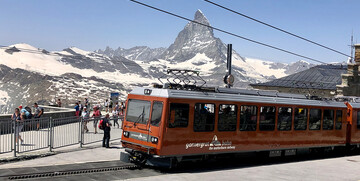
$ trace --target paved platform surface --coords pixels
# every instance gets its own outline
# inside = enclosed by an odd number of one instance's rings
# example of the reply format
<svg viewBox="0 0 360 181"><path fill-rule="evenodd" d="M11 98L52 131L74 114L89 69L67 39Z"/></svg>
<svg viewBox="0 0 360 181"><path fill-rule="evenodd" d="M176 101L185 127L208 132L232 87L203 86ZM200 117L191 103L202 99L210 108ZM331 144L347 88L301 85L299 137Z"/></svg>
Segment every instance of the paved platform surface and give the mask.
<svg viewBox="0 0 360 181"><path fill-rule="evenodd" d="M227 167L223 169L215 166L215 169L207 166L203 169L193 169L182 171L178 171L181 173L177 173L155 176L129 179L136 181L151 181L155 180L158 181L197 180L217 181L222 180L232 181L233 180L262 180L277 181L281 180L290 181L304 180L321 181L347 181L345 180L356 181L360 180L360 156L352 156L350 157L345 157L322 159L298 161L292 162L279 163L253 164L246 164L242 166L235 166L232 168Z"/></svg>
<svg viewBox="0 0 360 181"><path fill-rule="evenodd" d="M109 161L113 161L120 160L120 152L124 151L120 144L120 141L117 140L110 143L110 148L104 148L99 146L99 144L95 145L92 147L80 148L76 145L71 148L65 148L60 152L53 155L27 160L13 162L0 164L0 169L9 168L33 167L44 166L63 165L67 164L82 163L96 162Z"/></svg>
<svg viewBox="0 0 360 181"><path fill-rule="evenodd" d="M356 181L360 180L360 156L347 156L330 158L331 157L312 158L290 159L286 158L276 159L267 159L263 160L255 157L247 157L243 159L225 161L221 160L207 163L190 163L182 165L179 169L168 171L154 168L132 169L117 170L94 173L86 173L49 177L33 178L32 180L108 180L125 180L150 181L154 180L158 181L179 180L242 180L317 180L321 181L338 180L347 180ZM35 173L40 171L47 172L52 172L66 170L113 167L125 164L119 161L120 153L124 151L118 143L114 142L111 149L102 148L102 147L84 149L61 153L46 157L4 164L0 164L0 180L5 179L4 175L10 175L18 173Z"/></svg>

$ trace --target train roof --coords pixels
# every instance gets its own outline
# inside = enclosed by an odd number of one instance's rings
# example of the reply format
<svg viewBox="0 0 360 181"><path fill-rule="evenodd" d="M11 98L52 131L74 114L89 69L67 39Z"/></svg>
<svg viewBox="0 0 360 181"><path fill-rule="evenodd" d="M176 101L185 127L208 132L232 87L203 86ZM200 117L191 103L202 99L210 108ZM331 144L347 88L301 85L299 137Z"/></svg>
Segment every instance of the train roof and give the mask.
<svg viewBox="0 0 360 181"><path fill-rule="evenodd" d="M316 100L305 98L307 97L303 95L295 94L279 93L274 91L260 91L254 90L238 89L216 88L215 91L193 91L172 89L158 88L145 88L139 87L132 90L130 94L137 95L145 95L157 97L170 98L194 99L214 101L224 101L247 102L275 104L295 105L312 106L333 107L346 108L344 101L324 100ZM355 108L360 108L360 103L350 103Z"/></svg>

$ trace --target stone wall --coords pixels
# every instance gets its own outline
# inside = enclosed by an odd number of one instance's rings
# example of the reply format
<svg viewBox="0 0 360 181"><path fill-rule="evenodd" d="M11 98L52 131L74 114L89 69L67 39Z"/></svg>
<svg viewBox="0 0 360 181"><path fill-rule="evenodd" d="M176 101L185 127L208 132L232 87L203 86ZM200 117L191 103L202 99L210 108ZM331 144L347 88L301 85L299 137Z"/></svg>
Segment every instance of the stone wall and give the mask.
<svg viewBox="0 0 360 181"><path fill-rule="evenodd" d="M342 74L341 77L342 77L342 81L341 85L337 85L337 89L336 94L339 96L360 96L360 78L359 74L360 58L360 44L356 44L358 45L354 45L355 49L355 57L354 59L355 63L349 63L348 66L348 70L346 74Z"/></svg>
<svg viewBox="0 0 360 181"><path fill-rule="evenodd" d="M44 108L44 113L42 117L62 118L75 116L75 109L61 108L57 107L47 106L39 105L39 106ZM5 115L0 115L0 121L3 120L8 120L10 119L12 114L3 114Z"/></svg>

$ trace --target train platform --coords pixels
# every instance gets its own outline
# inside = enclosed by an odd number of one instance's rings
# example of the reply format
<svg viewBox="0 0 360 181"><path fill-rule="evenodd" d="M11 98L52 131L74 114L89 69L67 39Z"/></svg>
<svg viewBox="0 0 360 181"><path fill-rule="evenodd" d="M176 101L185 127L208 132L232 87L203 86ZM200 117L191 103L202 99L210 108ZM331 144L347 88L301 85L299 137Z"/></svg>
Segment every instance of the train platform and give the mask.
<svg viewBox="0 0 360 181"><path fill-rule="evenodd" d="M119 160L120 154L124 149L114 141L109 150L102 147L86 148L68 152L60 153L40 158L9 163L4 163L0 165L0 180L13 179L47 180L50 178L53 180L117 180L155 181L170 180L273 180L317 180L321 181L338 180L360 180L360 155L331 157L324 156L307 158L286 158L262 159L255 157L247 157L243 159L223 161L223 160L207 163L194 163L182 165L182 168L172 171L160 171L155 168L139 168L132 164L122 162Z"/></svg>
<svg viewBox="0 0 360 181"><path fill-rule="evenodd" d="M114 161L120 160L120 152L123 152L125 150L121 147L120 140L110 142L110 148L105 148L98 145L81 148L77 146L69 147L67 148L49 155L42 156L36 157L33 159L25 159L16 161L4 162L0 163L0 169L15 168L28 167L51 166L57 165L78 164L95 162Z"/></svg>

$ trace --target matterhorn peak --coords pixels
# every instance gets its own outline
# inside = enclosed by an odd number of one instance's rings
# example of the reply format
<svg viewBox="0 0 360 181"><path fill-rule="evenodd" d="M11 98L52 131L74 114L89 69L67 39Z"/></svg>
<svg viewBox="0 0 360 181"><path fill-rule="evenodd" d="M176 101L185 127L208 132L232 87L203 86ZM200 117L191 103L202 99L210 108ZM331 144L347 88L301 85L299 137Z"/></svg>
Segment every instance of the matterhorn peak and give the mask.
<svg viewBox="0 0 360 181"><path fill-rule="evenodd" d="M208 20L200 9L198 9L195 14L194 19L194 21L196 21L200 23L207 24L205 25L210 25L210 24Z"/></svg>

